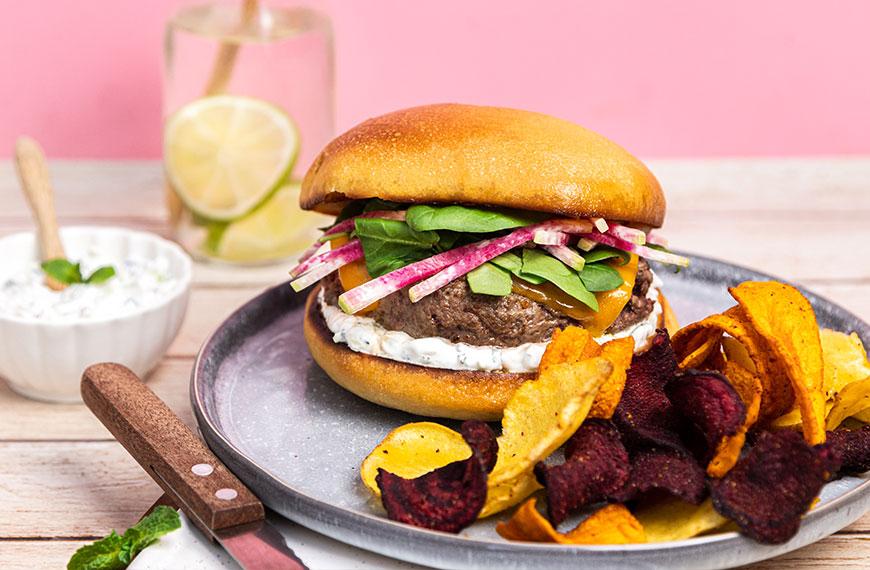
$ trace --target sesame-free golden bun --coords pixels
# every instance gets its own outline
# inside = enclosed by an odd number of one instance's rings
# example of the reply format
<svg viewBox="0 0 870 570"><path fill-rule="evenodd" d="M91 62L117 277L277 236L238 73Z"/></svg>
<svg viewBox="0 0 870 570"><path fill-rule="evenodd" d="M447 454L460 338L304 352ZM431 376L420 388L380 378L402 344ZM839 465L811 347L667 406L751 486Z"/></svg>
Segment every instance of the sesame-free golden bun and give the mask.
<svg viewBox="0 0 870 570"><path fill-rule="evenodd" d="M332 334L327 327L317 300L320 285L308 295L304 319L304 335L311 354L315 361L335 382L356 395L377 404L423 416L492 421L501 419L504 408L513 393L520 384L534 378L534 374L475 371L458 371L413 365L353 351L346 344L334 342ZM676 322L668 304L663 302L663 315L659 317L659 328L666 322Z"/></svg>
<svg viewBox="0 0 870 570"><path fill-rule="evenodd" d="M397 111L365 121L332 141L317 157L303 180L300 201L302 208L336 215L348 200L376 198L403 203L454 203L539 211L575 218L595 217L659 228L665 216L665 199L658 181L643 163L609 139L570 122L539 113L504 108L455 104L434 104Z"/></svg>

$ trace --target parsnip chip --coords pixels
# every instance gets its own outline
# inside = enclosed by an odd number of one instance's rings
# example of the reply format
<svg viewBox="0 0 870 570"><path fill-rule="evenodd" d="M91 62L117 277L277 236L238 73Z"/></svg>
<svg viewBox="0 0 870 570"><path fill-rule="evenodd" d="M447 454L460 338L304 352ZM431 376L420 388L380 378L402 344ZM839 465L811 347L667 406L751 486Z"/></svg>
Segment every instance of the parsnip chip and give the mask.
<svg viewBox="0 0 870 570"><path fill-rule="evenodd" d="M812 307L807 299L794 287L779 282L745 282L728 290L737 301L751 325L766 342L787 373L801 414L802 428L806 441L814 446L825 442L825 399L822 351L818 326Z"/></svg>
<svg viewBox="0 0 870 570"><path fill-rule="evenodd" d="M587 416L597 392L613 371L613 365L604 357L596 357L577 363L553 364L542 370L536 380L524 383L514 393L504 410L497 462L489 477L489 495L483 512L488 515L508 507L525 498L517 489L529 489L530 485L522 481L530 476L534 466L566 442ZM512 498L506 500L506 494Z"/></svg>
<svg viewBox="0 0 870 570"><path fill-rule="evenodd" d="M461 434L442 425L432 422L418 422L403 425L390 432L366 458L361 465L360 474L365 485L376 496L380 497L380 490L375 480L379 468L404 478L410 479L418 477L450 463L468 458L471 454L471 450Z"/></svg>
<svg viewBox="0 0 870 570"><path fill-rule="evenodd" d="M835 397L831 408L826 417L826 430L835 430L846 418L851 417L864 411L870 409L870 375L867 378L850 383L844 386Z"/></svg>
<svg viewBox="0 0 870 570"><path fill-rule="evenodd" d="M744 445L747 432L758 420L763 390L761 383L757 376L733 360L727 360L722 371L744 403L746 410L744 422L735 435L725 437L719 444L714 456L707 467L707 475L718 478L723 476L736 464Z"/></svg>
<svg viewBox="0 0 870 570"><path fill-rule="evenodd" d="M550 542L564 544L626 544L647 542L643 527L625 506L618 504L608 505L594 512L568 533L561 533L554 529L550 522L537 511L535 499L530 499L521 506L507 522L501 522L496 527L496 531L503 537L509 540L537 542Z"/></svg>
<svg viewBox="0 0 870 570"><path fill-rule="evenodd" d="M723 337L721 341L722 348L728 361L732 361L753 374L757 373L756 367L745 347L736 339L729 337Z"/></svg>
<svg viewBox="0 0 870 570"><path fill-rule="evenodd" d="M663 542L683 540L714 530L726 525L729 521L714 509L711 499L709 498L699 505L695 505L676 499L670 499L642 506L635 514L646 534L647 542Z"/></svg>
<svg viewBox="0 0 870 570"><path fill-rule="evenodd" d="M610 361L613 366L613 370L598 392L587 417L610 419L619 403L625 386L626 378L626 371L631 364L634 352L635 341L632 337L610 340L601 347L600 355Z"/></svg>
<svg viewBox="0 0 870 570"><path fill-rule="evenodd" d="M847 334L829 329L821 329L820 334L825 370L825 387L828 398L833 398L848 384L862 380L870 375L870 363L863 345L856 333Z"/></svg>

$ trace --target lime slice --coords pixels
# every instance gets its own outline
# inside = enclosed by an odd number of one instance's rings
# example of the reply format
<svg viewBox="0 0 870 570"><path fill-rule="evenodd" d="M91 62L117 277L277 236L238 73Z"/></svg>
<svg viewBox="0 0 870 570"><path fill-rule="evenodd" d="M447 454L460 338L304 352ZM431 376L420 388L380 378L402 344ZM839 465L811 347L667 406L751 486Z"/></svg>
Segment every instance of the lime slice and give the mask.
<svg viewBox="0 0 870 570"><path fill-rule="evenodd" d="M284 111L268 102L252 98L223 95L199 99L183 107L167 120L164 135L164 152L167 175L178 196L195 214L211 220L228 221L240 218L265 201L289 175L295 161L299 146L298 132L291 119Z"/></svg>
<svg viewBox="0 0 870 570"><path fill-rule="evenodd" d="M308 247L322 233L316 228L330 224L331 217L301 210L299 206L299 183L293 183L281 187L261 206L249 215L226 226L221 235L215 236L214 251L219 258L231 261L253 262L277 259L299 254Z"/></svg>

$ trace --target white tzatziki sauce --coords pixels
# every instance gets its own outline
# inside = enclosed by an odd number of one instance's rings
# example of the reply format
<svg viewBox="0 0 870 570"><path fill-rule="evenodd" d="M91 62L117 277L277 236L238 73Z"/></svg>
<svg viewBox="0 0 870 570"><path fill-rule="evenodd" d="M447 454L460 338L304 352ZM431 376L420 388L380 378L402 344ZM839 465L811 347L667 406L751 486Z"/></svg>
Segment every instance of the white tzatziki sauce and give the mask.
<svg viewBox="0 0 870 570"><path fill-rule="evenodd" d="M334 342L347 344L350 349L358 352L402 362L435 368L458 370L500 371L517 373L534 372L538 367L547 343L527 343L514 347L480 346L451 341L440 337L415 338L404 332L388 330L371 318L344 313L340 308L326 303L322 289L318 296L318 301L327 326L332 333ZM618 333L603 335L594 339L601 344L613 339L631 336L635 338L635 352L645 349L654 335L663 309L658 301L662 281L653 273L653 279L646 296L655 302L652 312L643 320Z"/></svg>
<svg viewBox="0 0 870 570"><path fill-rule="evenodd" d="M35 319L45 322L66 323L102 319L127 315L142 309L158 305L177 287L178 281L171 272L169 259L160 255L154 258L132 257L121 260L109 258L92 249L80 260L82 274L86 277L100 267L108 265L114 267L116 275L102 284L73 284L60 291L55 291L44 285L45 275L37 261L23 271L11 274L0 273L0 316L16 318Z"/></svg>

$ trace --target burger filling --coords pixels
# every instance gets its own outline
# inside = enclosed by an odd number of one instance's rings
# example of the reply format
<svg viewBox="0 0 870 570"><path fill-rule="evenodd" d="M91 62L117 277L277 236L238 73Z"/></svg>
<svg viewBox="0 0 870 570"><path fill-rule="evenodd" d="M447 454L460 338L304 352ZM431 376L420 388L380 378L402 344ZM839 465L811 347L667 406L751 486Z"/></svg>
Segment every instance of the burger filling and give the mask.
<svg viewBox="0 0 870 570"><path fill-rule="evenodd" d="M633 336L638 350L644 348L654 332L662 311L659 301L659 282L646 259L685 266L688 260L665 251L661 242L642 229L598 219L585 220L554 218L541 213L457 205L402 205L375 200L350 203L332 228L327 228L319 242L330 246L320 254L315 246L291 272L296 291L322 280L318 301L326 325L336 342L347 344L352 350L401 361L439 368L533 372L554 329L580 324L602 342L614 337Z"/></svg>

